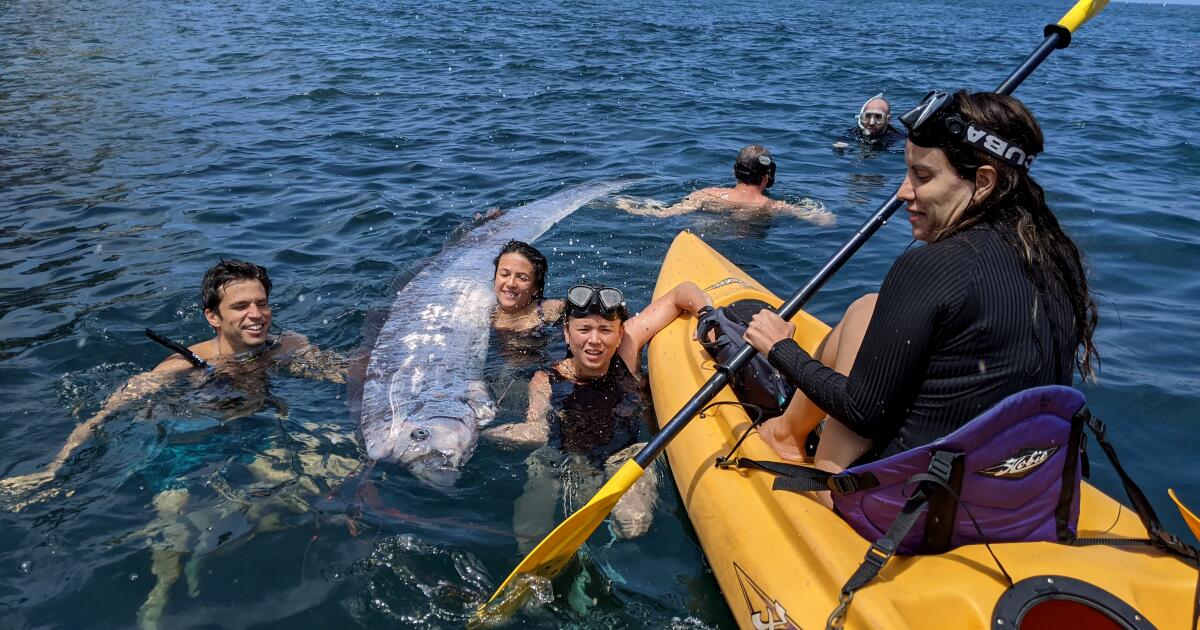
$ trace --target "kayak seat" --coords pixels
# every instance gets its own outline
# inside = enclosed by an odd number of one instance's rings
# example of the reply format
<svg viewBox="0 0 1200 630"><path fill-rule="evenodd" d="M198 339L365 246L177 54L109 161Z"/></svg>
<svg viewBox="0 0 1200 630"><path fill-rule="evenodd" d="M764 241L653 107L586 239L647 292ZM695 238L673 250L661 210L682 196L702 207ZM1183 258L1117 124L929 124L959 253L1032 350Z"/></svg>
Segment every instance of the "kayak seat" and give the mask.
<svg viewBox="0 0 1200 630"><path fill-rule="evenodd" d="M1081 421L1074 419L1085 403L1082 393L1065 386L1045 386L1019 392L1005 399L954 432L930 444L845 470L841 476L872 475L879 485L866 491L833 493L835 509L862 537L873 541L885 535L917 488L913 478L929 471L937 452L947 452L951 468L942 484L935 484L929 496L930 504L895 550L900 554L937 553L962 545L981 542L1072 541L1076 535L1079 507Z"/></svg>

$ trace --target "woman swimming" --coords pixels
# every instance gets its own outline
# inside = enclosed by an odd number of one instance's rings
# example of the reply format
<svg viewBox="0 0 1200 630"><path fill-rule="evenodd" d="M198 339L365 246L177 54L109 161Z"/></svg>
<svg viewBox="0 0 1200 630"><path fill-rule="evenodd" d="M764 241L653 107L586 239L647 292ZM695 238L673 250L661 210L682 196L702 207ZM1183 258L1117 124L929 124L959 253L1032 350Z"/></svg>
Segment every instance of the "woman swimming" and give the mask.
<svg viewBox="0 0 1200 630"><path fill-rule="evenodd" d="M494 291L497 303L492 318L493 327L499 331L521 333L533 331L544 325L557 322L562 316L564 301L555 299L545 299L544 292L548 263L546 257L534 247L526 243L513 240L504 245L494 260Z"/></svg>
<svg viewBox="0 0 1200 630"><path fill-rule="evenodd" d="M533 376L529 388L529 404L525 422L500 426L484 432L489 437L509 444L542 446L528 458L529 479L515 507L514 529L523 539L535 542L552 527L560 488L566 491L568 508L587 500L607 477L639 449L642 401L639 353L654 335L683 314L694 314L712 300L693 283L685 282L651 303L645 310L630 319L621 290L597 285L576 285L567 292L564 338L568 347L567 357ZM627 538L640 535L649 529L657 487L656 475L645 475L624 495L614 510L613 529L618 536Z"/></svg>
<svg viewBox="0 0 1200 630"><path fill-rule="evenodd" d="M907 174L897 196L906 203L914 239L927 243L898 257L878 292L855 301L812 357L790 339L794 327L767 310L756 314L744 337L805 395L795 397L784 415L765 424L760 433L784 458L798 458L810 427L801 422L803 405L815 405L828 414L815 458L815 466L835 473L857 462L890 455L930 443L960 427L1008 395L1032 387L1051 384L1071 385L1073 368L1089 379L1097 354L1091 338L1098 319L1078 250L1045 203L1043 189L1027 174L1034 155L1043 150L1043 135L1034 117L1020 101L1000 94L959 92L953 95L931 93L920 106L900 118L910 131L906 149Z"/></svg>

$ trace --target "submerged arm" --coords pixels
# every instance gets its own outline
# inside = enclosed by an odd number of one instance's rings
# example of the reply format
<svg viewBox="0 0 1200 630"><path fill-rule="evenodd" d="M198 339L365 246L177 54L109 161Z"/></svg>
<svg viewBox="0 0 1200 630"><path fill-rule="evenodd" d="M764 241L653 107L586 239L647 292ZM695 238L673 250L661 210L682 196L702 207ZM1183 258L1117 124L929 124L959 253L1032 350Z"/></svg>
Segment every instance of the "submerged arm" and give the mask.
<svg viewBox="0 0 1200 630"><path fill-rule="evenodd" d="M548 376L545 371L538 371L529 383L529 404L524 422L507 424L485 430L482 434L486 437L504 443L516 446L530 445L534 446L545 444L549 439L549 425L547 418L550 411L550 386Z"/></svg>
<svg viewBox="0 0 1200 630"><path fill-rule="evenodd" d="M704 203L710 196L707 188L692 193L679 202L670 206L666 206L662 203L652 199L640 200L630 197L621 197L617 199L616 206L620 209L634 215L659 217L672 216L677 216L690 213L702 208Z"/></svg>
<svg viewBox="0 0 1200 630"><path fill-rule="evenodd" d="M794 205L783 201L773 201L772 210L776 212L789 214L795 217L823 227L832 227L836 225L837 221L836 215L826 209L822 203L805 199L799 204Z"/></svg>
<svg viewBox="0 0 1200 630"><path fill-rule="evenodd" d="M152 371L136 375L128 380L123 387L109 396L100 410L72 431L64 444L43 470L25 475L0 480L0 488L10 493L20 493L30 491L52 480L73 452L89 438L93 431L113 414L126 406L151 394L176 378L178 374L192 367L188 362L179 357L173 357L164 361Z"/></svg>
<svg viewBox="0 0 1200 630"><path fill-rule="evenodd" d="M335 351L322 349L310 343L306 336L298 333L286 332L281 335L279 351L283 357L284 367L290 374L302 378L329 381L335 383L345 383L348 372L348 360Z"/></svg>

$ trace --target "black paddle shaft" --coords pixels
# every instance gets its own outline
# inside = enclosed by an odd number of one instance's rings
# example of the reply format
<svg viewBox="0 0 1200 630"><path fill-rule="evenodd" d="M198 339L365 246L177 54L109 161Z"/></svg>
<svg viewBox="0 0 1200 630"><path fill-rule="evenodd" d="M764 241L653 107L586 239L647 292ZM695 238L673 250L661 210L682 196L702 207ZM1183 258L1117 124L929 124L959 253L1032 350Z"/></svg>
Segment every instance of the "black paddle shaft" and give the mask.
<svg viewBox="0 0 1200 630"><path fill-rule="evenodd" d="M666 446L690 421L729 381L729 374L741 368L757 351L747 344L726 365L719 365L716 372L633 459L644 470L664 450ZM777 312L785 321L793 318L807 302L889 219L903 204L894 193L823 266L814 277L780 307ZM1001 94L1011 94L1054 49L1066 47L1070 42L1070 31L1058 25L1048 25L1044 40L1008 78L995 91Z"/></svg>

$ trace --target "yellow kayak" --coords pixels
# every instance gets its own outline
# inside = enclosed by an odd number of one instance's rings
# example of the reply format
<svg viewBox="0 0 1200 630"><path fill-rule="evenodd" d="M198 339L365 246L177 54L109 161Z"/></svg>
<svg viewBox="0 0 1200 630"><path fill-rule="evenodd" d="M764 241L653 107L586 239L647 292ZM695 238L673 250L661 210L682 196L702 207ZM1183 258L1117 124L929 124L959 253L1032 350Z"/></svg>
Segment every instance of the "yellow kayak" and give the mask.
<svg viewBox="0 0 1200 630"><path fill-rule="evenodd" d="M1040 542L995 544L990 546L1016 584L1012 589L983 545L964 546L940 555L896 556L871 583L857 592L846 616L845 628L936 628L981 629L1020 628L1191 628L1198 570L1181 559L1145 546L1074 546ZM861 564L869 545L834 513L802 494L772 490L773 476L760 471L716 469L713 464L751 424L741 407L721 404L692 421L666 448L670 467L703 549L735 619L741 628L822 628L837 605L839 589ZM653 338L648 355L650 379L657 418L664 422L672 417L713 373L713 360L692 340L696 319L680 319ZM676 238L663 263L657 283L655 298L686 279L697 283L719 306L750 297L778 306L783 301L691 233L683 232ZM1085 482L1082 489L1078 536L1144 539L1147 535L1136 514ZM828 331L829 326L803 312L795 318L797 343L812 352ZM738 455L760 460L778 460L771 448L751 433ZM713 400L737 400L727 387Z"/></svg>

